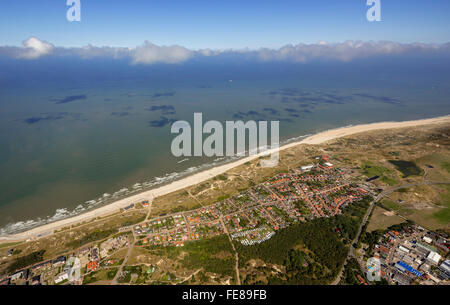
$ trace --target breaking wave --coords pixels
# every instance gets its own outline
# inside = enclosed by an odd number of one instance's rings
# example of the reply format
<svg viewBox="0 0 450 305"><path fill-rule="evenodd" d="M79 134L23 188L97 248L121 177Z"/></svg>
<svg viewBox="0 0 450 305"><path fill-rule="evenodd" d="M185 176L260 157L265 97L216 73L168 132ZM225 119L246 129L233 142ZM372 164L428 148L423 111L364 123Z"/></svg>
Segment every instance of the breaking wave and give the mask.
<svg viewBox="0 0 450 305"><path fill-rule="evenodd" d="M129 188L123 188L112 194L105 193L100 197L96 199L87 201L84 203L80 204L72 210L65 208L60 208L56 210L54 215L48 216L43 218L39 217L35 219L20 221L8 224L1 228L0 229L0 236L5 236L26 231L39 226L75 216L87 211L112 202L125 197L171 182L192 174L198 172L217 166L232 162L247 156L247 154L240 154L236 156L219 157L213 160L213 162L207 163L197 166L188 167L185 171L168 173L162 176L156 177L148 181L140 183L137 183ZM302 135L302 136L291 138L280 142L280 146L290 143L298 141L311 135Z"/></svg>

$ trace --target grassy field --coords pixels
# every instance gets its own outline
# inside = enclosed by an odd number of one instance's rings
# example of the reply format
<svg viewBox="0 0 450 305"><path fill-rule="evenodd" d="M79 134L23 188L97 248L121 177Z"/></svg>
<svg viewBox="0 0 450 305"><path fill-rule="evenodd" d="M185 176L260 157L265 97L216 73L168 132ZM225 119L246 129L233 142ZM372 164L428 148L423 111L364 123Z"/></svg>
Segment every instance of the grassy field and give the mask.
<svg viewBox="0 0 450 305"><path fill-rule="evenodd" d="M376 206L371 217L371 218L367 227L367 231L370 232L381 229L383 230L391 226L391 225L398 224L404 222L404 219L394 214L390 214L389 211L378 206Z"/></svg>
<svg viewBox="0 0 450 305"><path fill-rule="evenodd" d="M444 185L439 188L440 190L440 198L438 202L438 204L442 206L443 208L439 211L434 213L433 216L436 219L441 223L445 225L450 226L450 185Z"/></svg>
<svg viewBox="0 0 450 305"><path fill-rule="evenodd" d="M23 243L21 242L12 242L8 243L4 243L0 244L0 249L13 247L14 246Z"/></svg>
<svg viewBox="0 0 450 305"><path fill-rule="evenodd" d="M362 167L362 171L364 175L365 175L369 178L375 176L379 176L381 181L391 186L392 186L399 183L398 182L395 178L393 178L394 175L392 170L380 165L376 165L372 162L368 161L363 163Z"/></svg>
<svg viewBox="0 0 450 305"><path fill-rule="evenodd" d="M401 178L406 178L412 176L418 176L422 174L424 172L413 162L401 160L389 160L389 162L395 166L397 170L401 172L404 176Z"/></svg>
<svg viewBox="0 0 450 305"><path fill-rule="evenodd" d="M386 198L381 201L381 205L396 213L398 215L408 219L412 220L422 226L431 229L439 229L450 230L450 185L423 185L410 188L401 189L389 195L389 198Z"/></svg>

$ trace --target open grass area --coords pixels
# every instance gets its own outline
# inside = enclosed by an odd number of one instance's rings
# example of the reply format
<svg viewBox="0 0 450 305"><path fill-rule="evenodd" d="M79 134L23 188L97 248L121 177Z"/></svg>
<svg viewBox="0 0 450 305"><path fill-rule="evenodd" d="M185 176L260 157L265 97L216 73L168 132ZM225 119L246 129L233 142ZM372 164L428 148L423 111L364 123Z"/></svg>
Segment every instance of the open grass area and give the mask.
<svg viewBox="0 0 450 305"><path fill-rule="evenodd" d="M389 198L384 198L380 203L381 206L392 211L397 215L413 221L420 225L429 229L439 229L450 230L450 185L423 185L410 188L401 189L389 195ZM377 225L373 224L372 227Z"/></svg>
<svg viewBox="0 0 450 305"><path fill-rule="evenodd" d="M373 162L368 161L363 163L362 170L363 174L367 176L369 178L375 176L379 176L379 180L391 186L392 186L399 183L398 182L394 177L393 171L390 169L386 167L379 165L374 164Z"/></svg>
<svg viewBox="0 0 450 305"><path fill-rule="evenodd" d="M442 162L441 165L441 167L447 171L449 174L450 172L450 162Z"/></svg>
<svg viewBox="0 0 450 305"><path fill-rule="evenodd" d="M389 162L395 166L397 170L401 172L403 174L403 178L406 178L410 176L417 176L421 175L423 171L413 162L401 160L389 160Z"/></svg>
<svg viewBox="0 0 450 305"><path fill-rule="evenodd" d="M104 284L104 281L111 281L114 277L116 274L118 270L118 268L109 268L101 270L92 272L84 276L83 281L83 285L92 284L97 282L101 282L101 284Z"/></svg>
<svg viewBox="0 0 450 305"><path fill-rule="evenodd" d="M391 200L387 199L383 199L381 202L381 205L389 210L393 211L397 211L401 208L399 204Z"/></svg>
<svg viewBox="0 0 450 305"><path fill-rule="evenodd" d="M14 246L23 243L21 242L11 242L7 243L4 243L0 244L0 249L13 247Z"/></svg>
<svg viewBox="0 0 450 305"><path fill-rule="evenodd" d="M439 203L443 208L437 212L434 213L433 216L435 219L443 224L446 224L449 228L450 226L450 185L445 185L440 188L440 191L441 189Z"/></svg>
<svg viewBox="0 0 450 305"><path fill-rule="evenodd" d="M404 222L404 219L398 216L391 212L391 213L385 209L381 208L383 207L376 206L373 212L368 225L367 228L367 232L371 232L375 230L383 230L395 224L398 224Z"/></svg>

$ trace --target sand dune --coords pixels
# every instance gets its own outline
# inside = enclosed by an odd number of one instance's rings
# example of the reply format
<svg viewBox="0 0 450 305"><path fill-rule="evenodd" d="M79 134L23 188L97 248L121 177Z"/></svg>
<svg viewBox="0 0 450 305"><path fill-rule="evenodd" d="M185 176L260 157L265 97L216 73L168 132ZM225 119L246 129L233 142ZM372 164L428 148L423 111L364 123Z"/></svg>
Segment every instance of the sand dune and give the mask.
<svg viewBox="0 0 450 305"><path fill-rule="evenodd" d="M219 166L200 172L163 186L150 190L122 199L88 212L76 216L40 226L24 232L0 238L0 240L22 240L50 234L55 230L66 226L88 220L100 216L104 216L116 212L121 208L135 202L153 198L167 194L202 182L213 177L221 174L231 169L261 156L261 154L253 156L250 156L231 163ZM279 148L283 150L301 144L320 144L333 139L350 135L367 131L385 129L409 127L431 124L437 124L446 122L450 122L450 116L445 116L436 118L399 122L384 122L368 124L339 128L325 131L306 138L300 141L287 144Z"/></svg>

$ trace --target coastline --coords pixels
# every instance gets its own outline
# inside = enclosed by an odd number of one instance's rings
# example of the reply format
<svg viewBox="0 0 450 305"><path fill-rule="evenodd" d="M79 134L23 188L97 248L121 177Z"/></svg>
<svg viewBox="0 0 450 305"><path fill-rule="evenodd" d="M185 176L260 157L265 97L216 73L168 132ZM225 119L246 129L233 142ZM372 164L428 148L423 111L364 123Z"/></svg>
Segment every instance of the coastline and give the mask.
<svg viewBox="0 0 450 305"><path fill-rule="evenodd" d="M229 163L217 166L191 175L162 186L157 187L116 201L84 213L39 226L23 232L14 234L0 238L0 242L22 241L28 239L37 238L50 235L56 230L66 226L89 220L97 217L110 215L127 206L132 203L144 200L151 200L156 197L168 194L190 186L195 185L218 175L222 174L231 169L241 165L247 162L276 151L276 149L273 149L253 156L249 156ZM382 122L358 125L327 130L305 138L301 140L289 143L280 147L280 151L302 144L308 144L310 145L319 144L342 137L368 131L397 128L409 127L450 122L450 115L446 116L409 121L397 122Z"/></svg>

